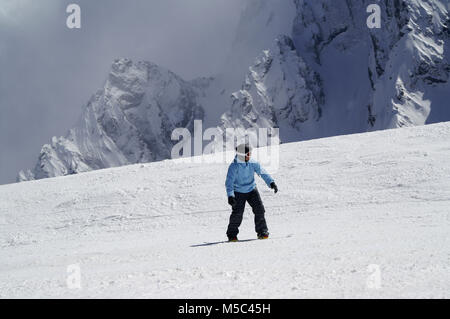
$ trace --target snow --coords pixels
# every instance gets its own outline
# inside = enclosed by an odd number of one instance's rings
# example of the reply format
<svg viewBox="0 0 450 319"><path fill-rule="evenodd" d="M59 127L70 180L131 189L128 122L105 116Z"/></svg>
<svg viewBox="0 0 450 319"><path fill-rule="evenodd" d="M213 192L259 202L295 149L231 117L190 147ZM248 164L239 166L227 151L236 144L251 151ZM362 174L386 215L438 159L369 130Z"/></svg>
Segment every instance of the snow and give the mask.
<svg viewBox="0 0 450 319"><path fill-rule="evenodd" d="M334 137L280 145L280 167L273 175L281 191L274 195L258 178L258 187L265 205L267 220L272 239L246 241L238 243L216 243L223 241L230 212L224 186L227 163L190 163L179 159L105 169L74 175L0 186L0 298L76 298L95 297L118 298L335 298L401 297L406 298L449 298L450 274L450 177L450 122L437 124ZM252 212L247 207L239 238L255 239ZM73 269L80 269L80 289L69 285Z"/></svg>

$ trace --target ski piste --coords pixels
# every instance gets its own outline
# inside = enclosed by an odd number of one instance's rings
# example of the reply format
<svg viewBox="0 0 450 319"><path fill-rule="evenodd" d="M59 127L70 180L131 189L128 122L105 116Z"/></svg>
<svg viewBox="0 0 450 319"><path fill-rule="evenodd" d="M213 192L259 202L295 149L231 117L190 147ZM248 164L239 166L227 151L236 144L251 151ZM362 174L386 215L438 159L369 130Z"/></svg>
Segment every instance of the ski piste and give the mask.
<svg viewBox="0 0 450 319"><path fill-rule="evenodd" d="M267 241L257 241L249 206L237 238L255 240L237 243L204 245L209 242L226 240L226 227L231 211L223 191L227 163L182 164L174 160L127 166L30 182L0 186L0 293L2 297L21 298L91 297L116 298L150 297L167 298L322 298L399 298L449 298L448 251L442 248L450 247L449 227L450 151L448 140L450 133L450 122L430 125L335 137L280 145L280 167L273 177L278 181L281 191L276 195L259 181L271 238ZM76 275L78 268L83 289L67 289L66 280ZM372 279L378 272L381 278L381 289L374 288ZM293 233L291 238L275 239Z"/></svg>
<svg viewBox="0 0 450 319"><path fill-rule="evenodd" d="M276 237L269 236L268 238L258 239L260 238L255 238L239 239L236 241L232 241L226 240L222 241L210 242L205 242L201 244L197 244L189 246L191 247L203 247L215 245L224 244L234 244L251 242L256 241L265 241L270 240L285 239L293 237L293 233L285 236L274 236Z"/></svg>

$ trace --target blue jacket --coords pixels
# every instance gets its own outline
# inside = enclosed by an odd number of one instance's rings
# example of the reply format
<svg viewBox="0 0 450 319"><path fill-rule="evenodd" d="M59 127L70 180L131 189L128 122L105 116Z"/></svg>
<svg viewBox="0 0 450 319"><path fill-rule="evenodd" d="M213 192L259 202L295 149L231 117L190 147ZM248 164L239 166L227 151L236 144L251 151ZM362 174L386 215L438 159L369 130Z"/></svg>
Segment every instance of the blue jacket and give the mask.
<svg viewBox="0 0 450 319"><path fill-rule="evenodd" d="M272 177L261 167L259 163L251 159L247 162L239 160L236 156L233 162L229 166L225 184L228 197L233 196L235 191L241 193L248 193L255 189L256 185L254 177L255 172L263 179L268 186L274 181Z"/></svg>

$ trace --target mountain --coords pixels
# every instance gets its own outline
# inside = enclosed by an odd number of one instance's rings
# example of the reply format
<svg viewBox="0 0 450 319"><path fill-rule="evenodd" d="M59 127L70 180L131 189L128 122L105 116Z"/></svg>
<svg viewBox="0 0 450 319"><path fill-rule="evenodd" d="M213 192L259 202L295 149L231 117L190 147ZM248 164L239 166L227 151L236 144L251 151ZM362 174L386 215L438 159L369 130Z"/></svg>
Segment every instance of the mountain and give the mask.
<svg viewBox="0 0 450 319"><path fill-rule="evenodd" d="M301 131L305 122L317 122L321 116L321 106L323 102L323 92L318 74L309 68L297 53L292 39L286 36L279 36L270 50L265 50L256 60L254 65L250 68L241 90L232 94L232 105L230 110L221 117L222 122L220 128L223 133L228 128L256 129L262 127L280 127L280 139L285 142L298 140L296 132Z"/></svg>
<svg viewBox="0 0 450 319"><path fill-rule="evenodd" d="M414 0L396 1L380 1L381 28L369 28L367 22L370 13L365 12L372 1L295 0L296 13L290 34L279 36L271 48L263 51L250 68L241 89L232 94L231 107L223 116L220 127L222 131L227 127L279 127L281 141L284 142L398 127L420 125L441 121L450 120L450 111L446 103L450 97L450 53L450 41L448 1L438 0L418 1Z"/></svg>
<svg viewBox="0 0 450 319"><path fill-rule="evenodd" d="M140 62L134 63L128 59L117 59L113 65L103 88L94 94L84 109L81 117L77 124L65 137L53 138L51 143L43 146L37 163L34 169L20 172L18 179L20 181L80 173L92 170L169 158L174 141L171 140L171 132L178 127L186 127L192 131L194 119L204 119L204 109L197 103L202 82L198 80L193 83L185 81L171 71L149 62ZM208 84L205 79L203 85Z"/></svg>
<svg viewBox="0 0 450 319"><path fill-rule="evenodd" d="M290 0L273 0L269 1L265 0L247 0L244 8L240 16L239 22L236 31L236 35L230 49L228 57L221 73L224 77L228 79L228 86L239 86L246 74L248 69L252 64L261 51L266 50L271 46L275 38L280 34L290 34L292 31L293 22L296 12L296 7L294 1Z"/></svg>
<svg viewBox="0 0 450 319"><path fill-rule="evenodd" d="M381 17L381 28L369 29L366 19L370 14L363 14L373 1L336 1L330 6L328 1L296 1L298 15L294 23L293 39L299 51L322 76L328 101L324 108L324 114L327 108L339 110L330 110L333 118L344 112L344 127L360 131L375 129L382 129L426 124L432 108L437 114L447 107L442 103L445 96L450 97L445 92L448 87L449 68L449 17L447 7L449 1L437 0L419 1L415 0L399 1L380 1ZM445 112L438 120L442 121L448 119L449 112Z"/></svg>
<svg viewBox="0 0 450 319"><path fill-rule="evenodd" d="M450 126L449 122L335 137L280 145L280 164L273 176L280 190L275 195L259 177L255 178L264 204L271 238L263 241L256 240L251 209L248 204L240 230L238 243L223 243L230 212L224 185L228 163L199 163L170 160L119 167L37 181L0 186L0 296L4 298L262 298L449 298L450 196L450 147L448 141Z"/></svg>
<svg viewBox="0 0 450 319"><path fill-rule="evenodd" d="M72 174L97 169L170 158L172 145L171 132L175 127L186 127L192 132L194 119L203 120L203 128L217 127L224 138L228 139L227 128L246 129L279 128L279 141L287 142L407 126L414 126L450 120L450 108L446 107L450 96L450 19L447 0L387 0L378 2L381 19L380 28L369 28L367 21L372 12L366 12L372 0L357 1L305 0L283 1L250 0L241 15L236 37L221 73L216 75L187 81L168 70L149 62L134 63L126 58L115 61L104 87L94 95L85 108L80 121L65 137L53 138L51 144L44 145L35 168L19 172L18 181Z"/></svg>
<svg viewBox="0 0 450 319"><path fill-rule="evenodd" d="M170 158L170 152L174 143L170 138L172 130L176 127L187 127L192 133L193 119L203 120L203 127L214 127L220 123L220 116L229 108L229 95L240 87L240 80L245 73L246 69L257 53L271 43L276 34L289 31L295 10L294 2L281 0L268 1L262 0L251 0L241 14L236 37L230 50L229 57L224 63L223 72L209 77L198 78L190 81L183 80L173 72L149 62L141 62L135 63L127 59L119 59L114 64L104 87L93 96L84 109L80 121L63 137L53 137L51 143L43 146L35 168L19 172L17 182L78 173L98 169L142 162L146 162ZM285 18L289 13L289 19Z"/></svg>
<svg viewBox="0 0 450 319"><path fill-rule="evenodd" d="M204 107L206 112L204 126L209 127L217 126L220 122L221 115L229 110L230 106L230 97L235 91L240 89L242 81L245 77L249 67L260 53L270 47L276 37L280 34L286 34L292 32L292 22L295 16L295 5L293 1L279 0L247 0L240 15L239 22L236 29L236 34L229 50L227 59L224 61L221 70L218 74L213 75L214 80L206 90L205 96L201 99L201 103Z"/></svg>

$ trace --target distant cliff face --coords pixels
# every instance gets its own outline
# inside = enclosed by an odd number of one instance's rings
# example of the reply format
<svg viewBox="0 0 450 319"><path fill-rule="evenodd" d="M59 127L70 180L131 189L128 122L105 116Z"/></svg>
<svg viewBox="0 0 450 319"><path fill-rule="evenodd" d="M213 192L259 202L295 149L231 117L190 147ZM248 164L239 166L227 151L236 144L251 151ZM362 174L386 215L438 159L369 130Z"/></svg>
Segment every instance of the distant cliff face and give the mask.
<svg viewBox="0 0 450 319"><path fill-rule="evenodd" d="M170 71L148 62L135 63L127 59L118 59L113 64L104 87L93 96L86 106L78 123L65 137L53 138L52 143L43 146L37 163L34 169L21 172L18 177L19 181L65 175L134 163L145 162L169 158L172 146L171 134L174 128L181 127L192 128L194 119L203 119L204 110L197 102L198 88L185 81Z"/></svg>
<svg viewBox="0 0 450 319"><path fill-rule="evenodd" d="M297 53L291 38L281 35L268 50L264 50L249 70L241 90L232 94L232 105L229 111L222 116L220 129L224 132L228 127L249 129L263 127L279 127L281 140L296 140L296 132L301 131L303 123L318 121L321 115L321 105L323 97L323 92L318 74L309 68Z"/></svg>
<svg viewBox="0 0 450 319"><path fill-rule="evenodd" d="M449 72L450 53L448 2L443 0L369 1L294 0L297 12L293 22L292 33L288 36L280 35L274 46L265 50L250 69L241 89L232 95L231 108L222 118L221 128L232 127L258 127L269 126L280 127L281 141L290 141L382 129L419 125L432 122L450 120L450 112L446 102L450 97ZM369 28L367 7L374 3L379 4L381 20L380 28ZM279 43L292 43L282 48Z"/></svg>

